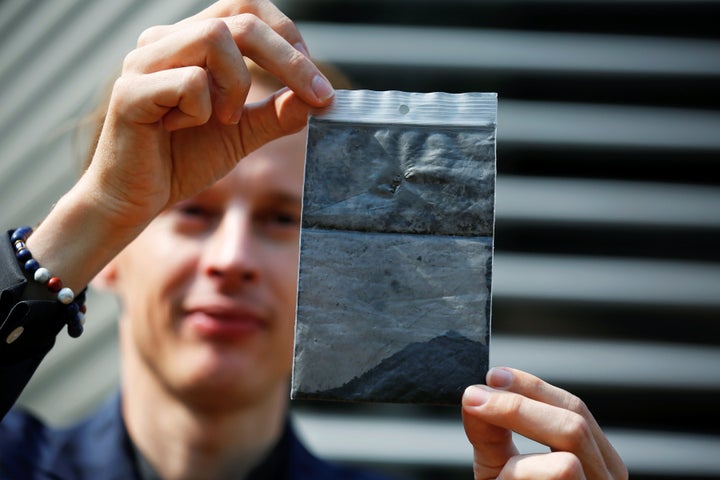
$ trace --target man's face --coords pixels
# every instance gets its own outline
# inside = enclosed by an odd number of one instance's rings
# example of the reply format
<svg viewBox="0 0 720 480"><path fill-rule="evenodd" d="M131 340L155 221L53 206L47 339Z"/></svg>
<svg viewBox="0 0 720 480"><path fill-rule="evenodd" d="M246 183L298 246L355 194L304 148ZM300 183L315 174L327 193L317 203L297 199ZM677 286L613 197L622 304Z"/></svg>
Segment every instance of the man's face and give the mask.
<svg viewBox="0 0 720 480"><path fill-rule="evenodd" d="M291 367L293 341L305 134L301 132L278 140L249 155L227 176L204 192L165 211L151 223L143 233L113 261L115 287L123 306L121 326L125 355L131 350L135 359L130 364L148 371L166 388L189 401L210 405L259 401L270 392L286 386Z"/></svg>

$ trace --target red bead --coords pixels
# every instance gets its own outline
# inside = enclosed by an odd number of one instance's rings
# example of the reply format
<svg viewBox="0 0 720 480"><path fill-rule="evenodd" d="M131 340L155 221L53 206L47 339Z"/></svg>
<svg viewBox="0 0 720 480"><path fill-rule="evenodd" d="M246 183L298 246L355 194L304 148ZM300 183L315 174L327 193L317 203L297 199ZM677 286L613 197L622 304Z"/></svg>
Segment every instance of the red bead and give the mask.
<svg viewBox="0 0 720 480"><path fill-rule="evenodd" d="M80 306L80 312L84 313L83 314L87 313L87 309L85 304L84 304Z"/></svg>
<svg viewBox="0 0 720 480"><path fill-rule="evenodd" d="M49 279L47 283L47 287L50 292L56 293L60 291L63 287L62 282L59 277L53 277Z"/></svg>

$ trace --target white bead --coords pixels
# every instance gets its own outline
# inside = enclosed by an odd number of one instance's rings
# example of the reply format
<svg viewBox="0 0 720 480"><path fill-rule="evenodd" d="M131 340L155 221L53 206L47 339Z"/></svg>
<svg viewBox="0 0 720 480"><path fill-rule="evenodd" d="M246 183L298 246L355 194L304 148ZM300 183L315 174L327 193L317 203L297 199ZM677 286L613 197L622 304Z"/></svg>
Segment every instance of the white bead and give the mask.
<svg viewBox="0 0 720 480"><path fill-rule="evenodd" d="M51 275L48 269L43 267L39 267L36 271L34 275L34 280L39 283L44 284L51 278Z"/></svg>
<svg viewBox="0 0 720 480"><path fill-rule="evenodd" d="M73 291L69 288L65 287L60 290L57 295L57 300L66 305L71 303L74 300L75 296Z"/></svg>
<svg viewBox="0 0 720 480"><path fill-rule="evenodd" d="M11 344L17 340L22 334L24 331L24 327L20 326L17 326L6 338L6 342L7 344Z"/></svg>
<svg viewBox="0 0 720 480"><path fill-rule="evenodd" d="M85 316L82 312L78 312L77 317L80 321L81 325L85 326L85 321L86 317Z"/></svg>

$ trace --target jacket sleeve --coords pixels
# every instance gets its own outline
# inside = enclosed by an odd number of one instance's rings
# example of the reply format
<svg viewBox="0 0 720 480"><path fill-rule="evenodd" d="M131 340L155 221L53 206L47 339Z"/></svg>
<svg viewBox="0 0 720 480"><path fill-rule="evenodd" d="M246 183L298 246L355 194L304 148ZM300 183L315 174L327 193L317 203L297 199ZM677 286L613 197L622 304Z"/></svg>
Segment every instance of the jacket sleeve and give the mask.
<svg viewBox="0 0 720 480"><path fill-rule="evenodd" d="M0 235L0 419L2 419L15 402L45 356L53 346L57 335L65 324L65 312L60 303L52 299L44 299L42 290L32 291L38 286L29 284L16 259L10 240L11 231L4 235Z"/></svg>

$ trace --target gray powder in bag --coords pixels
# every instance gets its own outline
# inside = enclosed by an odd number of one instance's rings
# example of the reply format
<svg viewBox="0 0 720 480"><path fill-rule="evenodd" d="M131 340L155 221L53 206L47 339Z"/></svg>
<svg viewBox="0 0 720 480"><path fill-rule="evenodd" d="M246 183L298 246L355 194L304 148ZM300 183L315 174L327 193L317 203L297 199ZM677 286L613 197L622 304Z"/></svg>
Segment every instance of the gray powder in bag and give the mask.
<svg viewBox="0 0 720 480"><path fill-rule="evenodd" d="M309 121L302 222L295 345L291 396L299 399L446 404L458 404L465 386L483 382L487 370L490 333L495 183L496 94L482 93L461 94L353 91L338 91L332 108L311 116Z"/></svg>

